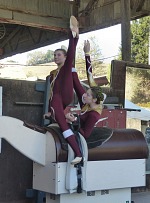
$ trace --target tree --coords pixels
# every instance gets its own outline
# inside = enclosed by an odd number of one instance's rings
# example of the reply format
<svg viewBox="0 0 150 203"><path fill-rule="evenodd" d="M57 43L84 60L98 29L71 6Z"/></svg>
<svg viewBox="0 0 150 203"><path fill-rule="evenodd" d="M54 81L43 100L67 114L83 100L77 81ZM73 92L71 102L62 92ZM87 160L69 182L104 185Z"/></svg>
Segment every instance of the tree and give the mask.
<svg viewBox="0 0 150 203"><path fill-rule="evenodd" d="M27 65L33 65L45 63L52 62L53 60L53 51L49 50L45 53L41 51L36 51L28 54L27 57Z"/></svg>
<svg viewBox="0 0 150 203"><path fill-rule="evenodd" d="M132 21L131 26L131 61L137 63L139 63L148 64L148 60L149 42L150 22L150 16L142 18ZM127 76L133 79L134 81L134 85L128 85L128 88L130 88L130 90L128 90L127 98L129 98L134 102L139 104L141 103L143 104L145 100L145 104L149 101L149 97L146 95L150 94L150 89L149 91L150 83L149 79L150 77L150 71L148 70L139 69L135 68L127 68ZM121 48L119 48L119 56L118 58L120 61L121 57Z"/></svg>
<svg viewBox="0 0 150 203"><path fill-rule="evenodd" d="M131 31L132 33L131 38L132 48L131 57L133 62L139 63L148 64L149 41L150 23L150 17L147 17L136 20L132 22ZM149 98L147 95L148 91L150 94L149 86L150 88L150 80L149 82L150 75L150 71L141 69L132 68L132 72L133 76L138 78L136 85L135 83L136 88L132 97L132 101L136 103L145 103L149 102Z"/></svg>
<svg viewBox="0 0 150 203"><path fill-rule="evenodd" d="M131 58L133 62L140 63L148 64L148 54L149 40L150 22L150 17L146 17L142 18L138 19L140 20L136 20L132 21L131 30L131 46L132 44Z"/></svg>
<svg viewBox="0 0 150 203"><path fill-rule="evenodd" d="M142 18L132 21L131 26L131 61L137 63L149 64L148 63L148 59L149 41L150 23L150 16ZM119 47L118 60L122 60L121 57L121 53L122 49L123 48Z"/></svg>
<svg viewBox="0 0 150 203"><path fill-rule="evenodd" d="M49 49L46 53L46 62L50 62L54 61L54 51L50 50Z"/></svg>

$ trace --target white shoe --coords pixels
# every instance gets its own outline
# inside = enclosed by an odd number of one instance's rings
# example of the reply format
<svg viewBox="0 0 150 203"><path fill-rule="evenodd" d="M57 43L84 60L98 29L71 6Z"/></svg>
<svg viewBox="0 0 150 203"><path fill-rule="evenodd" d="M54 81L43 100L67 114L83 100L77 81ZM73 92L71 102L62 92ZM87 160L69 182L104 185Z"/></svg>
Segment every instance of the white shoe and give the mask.
<svg viewBox="0 0 150 203"><path fill-rule="evenodd" d="M73 38L78 37L79 33L78 23L77 19L73 16L71 16L70 19L70 28L72 32Z"/></svg>
<svg viewBox="0 0 150 203"><path fill-rule="evenodd" d="M74 165L80 163L82 159L82 157L76 157L75 159L71 161L71 164Z"/></svg>

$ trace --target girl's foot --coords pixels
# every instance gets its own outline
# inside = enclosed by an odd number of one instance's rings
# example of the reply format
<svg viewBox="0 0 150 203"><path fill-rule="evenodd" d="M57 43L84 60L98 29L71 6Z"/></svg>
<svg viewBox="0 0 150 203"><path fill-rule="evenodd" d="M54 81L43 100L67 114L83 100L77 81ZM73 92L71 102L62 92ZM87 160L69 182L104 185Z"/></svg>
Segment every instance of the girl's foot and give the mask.
<svg viewBox="0 0 150 203"><path fill-rule="evenodd" d="M80 163L82 159L82 157L76 157L75 159L71 161L71 164L74 165Z"/></svg>
<svg viewBox="0 0 150 203"><path fill-rule="evenodd" d="M78 21L77 20L74 16L71 16L70 19L70 28L72 32L73 38L80 36L79 35Z"/></svg>
<svg viewBox="0 0 150 203"><path fill-rule="evenodd" d="M67 47L63 45L62 44L61 49L62 49L66 51L67 53Z"/></svg>

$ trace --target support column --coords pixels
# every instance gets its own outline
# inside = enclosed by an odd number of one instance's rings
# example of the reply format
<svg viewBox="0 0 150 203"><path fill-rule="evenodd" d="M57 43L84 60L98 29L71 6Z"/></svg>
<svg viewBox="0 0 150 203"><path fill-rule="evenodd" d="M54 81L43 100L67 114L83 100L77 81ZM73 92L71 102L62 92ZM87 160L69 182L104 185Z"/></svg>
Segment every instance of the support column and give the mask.
<svg viewBox="0 0 150 203"><path fill-rule="evenodd" d="M130 0L121 0L121 28L122 44L122 60L126 61L130 61L131 59L131 38L130 21L131 16L130 11L131 13L130 4Z"/></svg>
<svg viewBox="0 0 150 203"><path fill-rule="evenodd" d="M119 104L121 104L124 108L125 102L124 104L125 100L125 91L126 75L126 63L124 61L120 61L114 60L111 62L111 78L110 85L112 93L113 96L117 96L119 99Z"/></svg>
<svg viewBox="0 0 150 203"><path fill-rule="evenodd" d="M0 86L0 116L2 116L2 86Z"/></svg>
<svg viewBox="0 0 150 203"><path fill-rule="evenodd" d="M148 41L149 39L148 45L149 43L148 50L148 63L150 66L150 26L149 28L149 36Z"/></svg>
<svg viewBox="0 0 150 203"><path fill-rule="evenodd" d="M2 86L0 86L0 116L2 116ZM0 139L0 154L1 152L1 137Z"/></svg>

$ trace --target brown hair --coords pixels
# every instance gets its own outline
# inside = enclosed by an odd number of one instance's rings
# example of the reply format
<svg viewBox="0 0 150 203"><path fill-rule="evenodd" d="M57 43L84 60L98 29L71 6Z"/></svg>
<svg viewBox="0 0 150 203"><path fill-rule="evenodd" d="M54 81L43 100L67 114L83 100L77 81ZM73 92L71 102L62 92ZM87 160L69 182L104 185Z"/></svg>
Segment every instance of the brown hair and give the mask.
<svg viewBox="0 0 150 203"><path fill-rule="evenodd" d="M101 103L99 102L104 100L104 96L102 92L102 90L100 86L94 86L90 88L92 92L93 98L96 98L97 99L96 103L99 104Z"/></svg>
<svg viewBox="0 0 150 203"><path fill-rule="evenodd" d="M60 49L57 49L53 52L55 53L57 51L62 51L65 57L66 55L67 57L67 51L64 49L58 48Z"/></svg>

